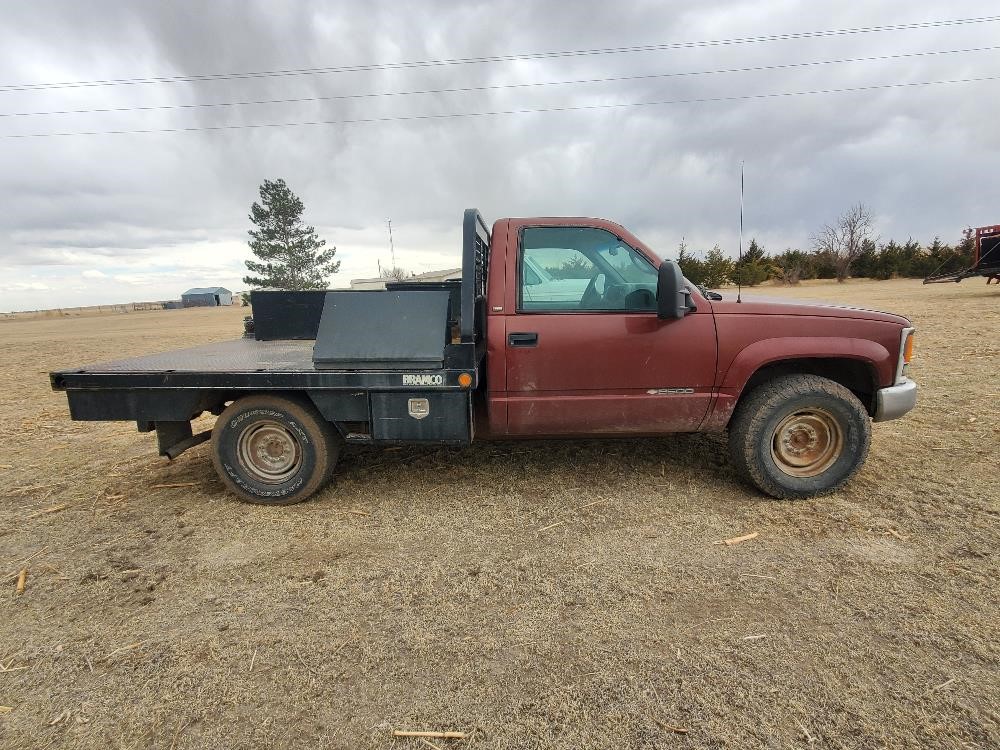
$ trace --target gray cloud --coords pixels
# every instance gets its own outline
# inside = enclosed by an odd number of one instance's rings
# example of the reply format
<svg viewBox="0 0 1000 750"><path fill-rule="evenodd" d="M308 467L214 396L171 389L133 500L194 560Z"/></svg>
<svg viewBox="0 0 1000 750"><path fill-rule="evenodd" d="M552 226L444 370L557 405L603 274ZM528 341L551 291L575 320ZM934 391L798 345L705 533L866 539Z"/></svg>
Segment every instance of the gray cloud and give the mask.
<svg viewBox="0 0 1000 750"><path fill-rule="evenodd" d="M308 218L340 252L345 266L336 283L375 272L377 259L387 260L384 220L392 216L400 262L418 270L455 263L460 210L476 204L488 215L599 215L622 221L669 256L683 235L693 246L735 248L738 164L747 161L747 228L771 249L807 245L813 230L859 199L872 205L883 237L956 240L962 227L998 221L1000 143L994 82L823 95L554 113L249 130L0 141L0 271L9 276L0 294L0 309L37 306L34 289L74 287L76 299L96 302L135 292L108 279L140 279L154 296L174 296L178 283L217 280L239 287L249 205L261 180L282 175L306 202ZM214 73L449 58L727 38L984 15L981 3L964 0L943 7L926 1L852 4L780 0L768 3L709 2L679 7L662 3L455 3L444 2L351 4L43 2L10 6L0 31L0 84ZM481 86L751 66L991 45L999 23L681 50L306 76L0 93L0 112L348 95L362 92ZM983 76L997 73L998 51L767 71L429 95L160 111L0 118L0 134L337 120L721 97Z"/></svg>

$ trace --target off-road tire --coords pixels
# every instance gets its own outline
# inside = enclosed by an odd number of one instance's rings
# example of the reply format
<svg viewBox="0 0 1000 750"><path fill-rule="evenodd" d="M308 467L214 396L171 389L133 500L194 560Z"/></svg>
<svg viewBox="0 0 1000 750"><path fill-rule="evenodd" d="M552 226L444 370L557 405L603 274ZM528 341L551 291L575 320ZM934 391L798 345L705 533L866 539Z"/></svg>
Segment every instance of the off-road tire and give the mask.
<svg viewBox="0 0 1000 750"><path fill-rule="evenodd" d="M333 426L322 418L309 402L280 396L255 395L242 398L229 405L219 417L212 432L212 458L217 473L229 490L244 502L267 505L290 505L307 499L324 486L331 477L339 455L340 441Z"/></svg>
<svg viewBox="0 0 1000 750"><path fill-rule="evenodd" d="M776 378L757 387L740 401L729 427L729 449L732 465L764 493L780 499L799 499L836 491L852 478L864 464L871 442L871 422L866 409L852 391L833 381L816 375L789 375ZM780 426L803 415L821 415L821 419L829 421L840 442L839 454L828 459L829 465L813 476L795 476L782 469L782 451L778 430Z"/></svg>

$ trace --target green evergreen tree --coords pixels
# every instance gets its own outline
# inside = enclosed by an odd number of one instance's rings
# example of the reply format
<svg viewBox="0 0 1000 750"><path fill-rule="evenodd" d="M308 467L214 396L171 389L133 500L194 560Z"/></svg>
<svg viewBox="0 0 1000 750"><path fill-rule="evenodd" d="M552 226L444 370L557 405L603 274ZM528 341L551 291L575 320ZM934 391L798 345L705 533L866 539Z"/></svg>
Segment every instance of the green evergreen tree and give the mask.
<svg viewBox="0 0 1000 750"><path fill-rule="evenodd" d="M741 262L745 264L752 264L763 260L767 256L764 248L757 243L756 238L752 238L749 246L743 254Z"/></svg>
<svg viewBox="0 0 1000 750"><path fill-rule="evenodd" d="M913 239L909 238L906 243L900 246L897 272L900 277L916 277L921 278L927 275L931 270L928 253Z"/></svg>
<svg viewBox="0 0 1000 750"><path fill-rule="evenodd" d="M259 261L247 260L245 265L252 274L244 277L243 282L252 287L266 287L287 290L321 289L327 287L329 276L339 271L340 261L334 259L336 248L324 249L326 242L318 237L313 226L305 225L302 219L304 204L289 188L282 178L272 181L266 179L259 189L261 202L252 204L249 218L255 227L249 230L249 247Z"/></svg>
<svg viewBox="0 0 1000 750"><path fill-rule="evenodd" d="M762 246L753 238L743 256L735 262L732 278L732 282L752 287L760 284L778 273L778 271Z"/></svg>
<svg viewBox="0 0 1000 750"><path fill-rule="evenodd" d="M953 251L967 267L972 265L973 259L975 252L975 239L974 230L970 227L962 231L963 238L955 247ZM949 248L945 244L943 248ZM935 238L936 243L940 241Z"/></svg>
<svg viewBox="0 0 1000 750"><path fill-rule="evenodd" d="M884 251L877 247L873 241L867 240L864 244L861 253L853 263L851 269L852 277L857 277L876 278L878 270L880 254Z"/></svg>
<svg viewBox="0 0 1000 750"><path fill-rule="evenodd" d="M785 285L796 285L804 278L815 278L815 271L812 265L812 259L810 255L800 250L789 248L774 258L774 264L777 278Z"/></svg>
<svg viewBox="0 0 1000 750"><path fill-rule="evenodd" d="M815 276L812 278L825 279L833 279L837 278L837 263L835 254L827 250L814 250L811 255Z"/></svg>
<svg viewBox="0 0 1000 750"><path fill-rule="evenodd" d="M972 230L964 230L963 235L967 238L953 247L942 242L939 237L935 237L932 243L925 248L921 248L921 258L919 263L915 263L906 275L910 276L923 277L934 274L948 273L962 270L970 266L973 253L972 239L968 236Z"/></svg>
<svg viewBox="0 0 1000 750"><path fill-rule="evenodd" d="M876 279L887 280L900 275L903 268L903 262L902 249L894 240L890 240L889 242L882 246L878 253L871 275Z"/></svg>
<svg viewBox="0 0 1000 750"><path fill-rule="evenodd" d="M712 249L708 251L704 262L705 276L704 285L710 288L717 288L722 286L729 282L733 274L734 268L734 262L729 258L725 256L717 244Z"/></svg>
<svg viewBox="0 0 1000 750"><path fill-rule="evenodd" d="M685 278L697 285L705 284L705 269L704 262L697 258L689 251L686 243L682 240L679 244L677 258L677 262Z"/></svg>

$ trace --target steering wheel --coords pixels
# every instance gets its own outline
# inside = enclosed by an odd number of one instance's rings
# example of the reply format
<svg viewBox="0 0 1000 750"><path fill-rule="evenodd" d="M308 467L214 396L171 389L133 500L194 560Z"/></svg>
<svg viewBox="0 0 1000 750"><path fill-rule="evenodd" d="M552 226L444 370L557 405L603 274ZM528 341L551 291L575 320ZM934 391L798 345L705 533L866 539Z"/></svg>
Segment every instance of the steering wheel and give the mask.
<svg viewBox="0 0 1000 750"><path fill-rule="evenodd" d="M603 293L597 290L597 285L598 279L604 279L604 273L596 273L590 280L582 296L580 303L580 309L601 309L603 306L604 298Z"/></svg>

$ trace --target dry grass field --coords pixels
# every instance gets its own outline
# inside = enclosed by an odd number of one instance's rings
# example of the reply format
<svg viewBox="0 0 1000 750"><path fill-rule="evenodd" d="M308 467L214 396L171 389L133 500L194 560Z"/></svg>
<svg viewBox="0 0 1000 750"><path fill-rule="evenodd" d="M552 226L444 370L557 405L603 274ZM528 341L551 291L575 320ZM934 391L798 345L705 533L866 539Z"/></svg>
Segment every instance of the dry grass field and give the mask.
<svg viewBox="0 0 1000 750"><path fill-rule="evenodd" d="M240 308L144 312L85 318L0 321L0 748L450 748L1000 748L1000 379L1000 290L977 281L931 286L904 281L817 283L762 293L846 302L909 315L919 330L914 376L921 384L919 409L901 421L876 425L869 463L844 492L805 502L770 501L738 481L725 464L725 437L692 435L648 440L486 443L466 448L347 449L334 484L310 502L282 509L242 505L225 493L203 444L170 463L155 455L155 438L126 423L73 423L62 395L49 391L48 370L239 336ZM393 729L454 730L468 739L393 739ZM751 532L759 537L731 547L712 542ZM28 568L25 593L15 596L16 573Z"/></svg>

